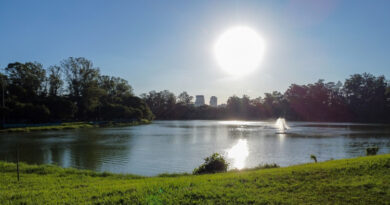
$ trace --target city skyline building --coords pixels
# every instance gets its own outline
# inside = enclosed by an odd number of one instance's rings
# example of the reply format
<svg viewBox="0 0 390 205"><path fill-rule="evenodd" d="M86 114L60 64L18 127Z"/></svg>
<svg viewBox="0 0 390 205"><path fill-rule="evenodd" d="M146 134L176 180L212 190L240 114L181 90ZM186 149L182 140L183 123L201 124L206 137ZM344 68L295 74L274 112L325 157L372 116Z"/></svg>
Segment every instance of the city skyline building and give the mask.
<svg viewBox="0 0 390 205"><path fill-rule="evenodd" d="M195 104L193 104L197 107L205 105L205 102L204 95L196 95L196 97Z"/></svg>
<svg viewBox="0 0 390 205"><path fill-rule="evenodd" d="M218 101L216 96L212 96L210 97L210 101L209 105L213 107L217 107L218 105Z"/></svg>

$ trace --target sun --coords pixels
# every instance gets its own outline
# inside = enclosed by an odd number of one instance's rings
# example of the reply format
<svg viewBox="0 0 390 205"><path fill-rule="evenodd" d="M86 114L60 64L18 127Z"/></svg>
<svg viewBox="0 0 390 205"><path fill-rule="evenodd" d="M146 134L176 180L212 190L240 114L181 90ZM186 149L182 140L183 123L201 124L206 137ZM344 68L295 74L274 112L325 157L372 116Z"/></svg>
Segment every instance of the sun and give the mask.
<svg viewBox="0 0 390 205"><path fill-rule="evenodd" d="M238 26L229 29L222 34L219 38L215 44L214 50L218 64L223 69L228 73L235 76L248 74L255 70L255 69L259 67L263 57L265 46L264 40L258 35L256 31L248 27L244 26Z"/></svg>

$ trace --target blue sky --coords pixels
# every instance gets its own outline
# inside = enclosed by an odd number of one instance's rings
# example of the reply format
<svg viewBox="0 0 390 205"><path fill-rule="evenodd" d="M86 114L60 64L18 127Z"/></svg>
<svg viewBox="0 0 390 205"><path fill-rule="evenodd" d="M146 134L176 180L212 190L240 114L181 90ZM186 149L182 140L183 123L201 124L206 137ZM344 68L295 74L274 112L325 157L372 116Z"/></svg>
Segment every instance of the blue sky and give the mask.
<svg viewBox="0 0 390 205"><path fill-rule="evenodd" d="M324 1L296 0L276 1L136 1L10 1L0 0L0 67L4 68L10 62L38 61L46 67L53 65L70 56L81 56L92 60L103 74L119 76L129 81L137 94L155 90L167 89L177 94L184 90L193 95L204 94L207 100L212 95L219 97L219 101L225 101L228 96L247 94L252 97L262 96L264 92L276 90L284 92L291 83L303 84L314 82L320 78L329 81L343 80L353 73L369 72L376 75L384 75L389 79L390 63L390 1L386 0L367 1L363 0L345 1L332 0ZM217 65L213 51L213 44L225 30L238 25L249 26L258 32L266 41L266 49L262 64L254 73L237 78L231 77Z"/></svg>

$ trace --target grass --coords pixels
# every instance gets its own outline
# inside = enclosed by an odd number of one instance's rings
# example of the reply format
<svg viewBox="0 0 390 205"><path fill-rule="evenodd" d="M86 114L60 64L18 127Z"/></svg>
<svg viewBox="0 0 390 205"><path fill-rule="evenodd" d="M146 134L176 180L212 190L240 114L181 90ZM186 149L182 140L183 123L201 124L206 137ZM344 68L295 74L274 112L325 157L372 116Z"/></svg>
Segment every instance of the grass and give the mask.
<svg viewBox="0 0 390 205"><path fill-rule="evenodd" d="M144 124L149 124L150 122L149 120L143 119L139 121L127 122L110 122L100 125L95 124L88 122L79 122L61 123L61 125L45 126L28 127L14 128L0 129L0 132L21 132L40 131L59 130L74 129L87 128L108 127L119 127L132 126Z"/></svg>
<svg viewBox="0 0 390 205"><path fill-rule="evenodd" d="M71 169L48 165L31 165L21 164L21 181L17 181L15 172L16 166L12 163L0 162L0 203L7 204L390 204L390 154L381 155L306 164L282 168L263 169L247 171L231 172L216 174L194 175L173 175L165 174L158 177L143 177L132 175L123 175L104 173L97 173L90 171Z"/></svg>

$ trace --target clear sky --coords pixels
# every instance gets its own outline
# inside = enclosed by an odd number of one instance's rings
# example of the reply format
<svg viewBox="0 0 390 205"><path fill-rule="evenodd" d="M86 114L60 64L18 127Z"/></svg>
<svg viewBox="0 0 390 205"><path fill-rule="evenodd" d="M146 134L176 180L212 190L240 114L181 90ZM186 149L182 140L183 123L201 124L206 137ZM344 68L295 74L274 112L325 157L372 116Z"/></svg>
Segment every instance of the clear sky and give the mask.
<svg viewBox="0 0 390 205"><path fill-rule="evenodd" d="M252 97L262 96L264 92L276 90L284 92L291 83L303 84L314 82L321 78L330 81L343 80L353 73L369 72L376 75L384 75L389 79L390 67L390 0L344 0L310 1L312 0L224 1L197 0L193 1L107 1L70 1L39 1L0 0L0 67L4 68L10 62L38 61L46 67L53 65L70 56L87 58L93 61L103 74L119 76L129 81L138 95L147 91L168 89L176 94L186 90L190 95L204 94L207 102L211 95L216 95L221 103L234 94L239 96L246 94ZM217 39L225 30L238 25L249 26L261 35L266 43L266 47L263 62L257 70L248 75L236 78L230 76L220 68L216 62L213 47Z"/></svg>

